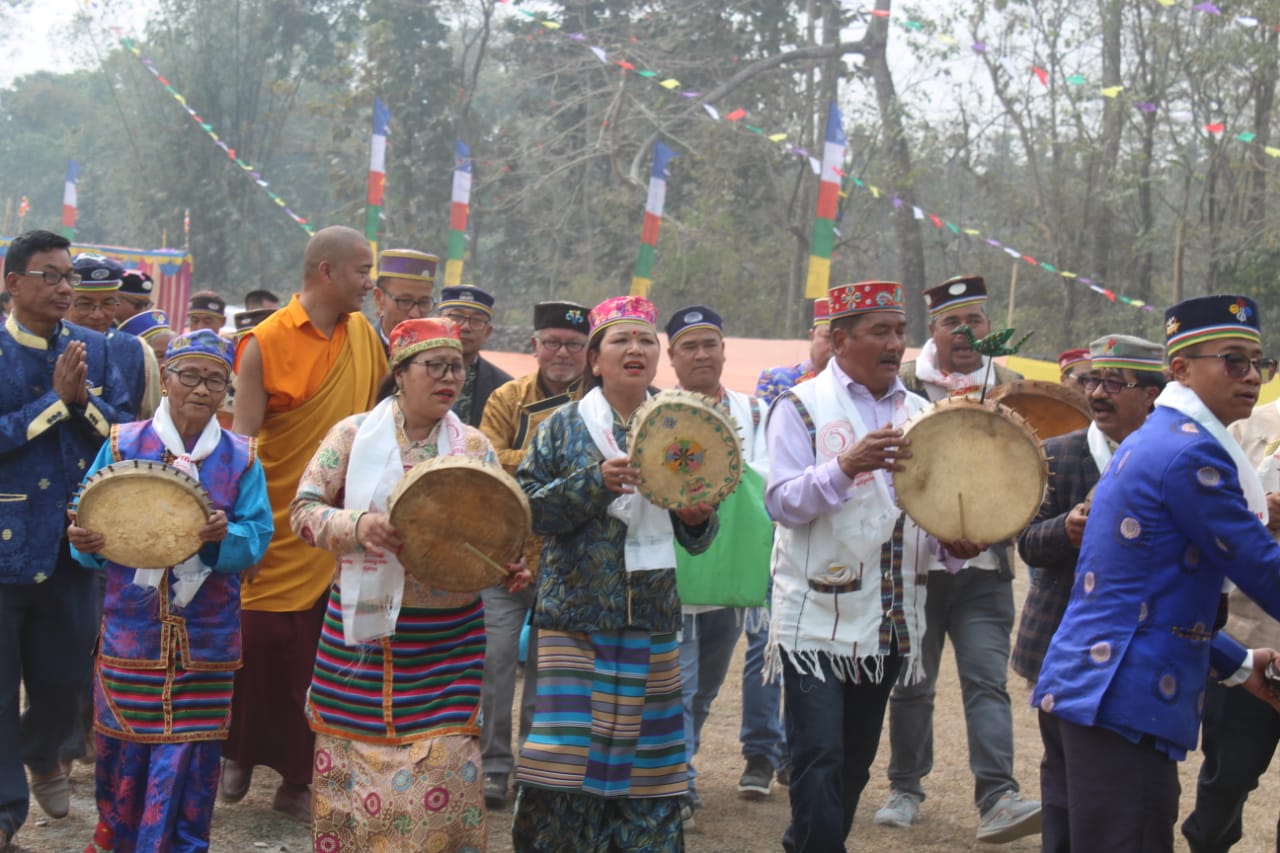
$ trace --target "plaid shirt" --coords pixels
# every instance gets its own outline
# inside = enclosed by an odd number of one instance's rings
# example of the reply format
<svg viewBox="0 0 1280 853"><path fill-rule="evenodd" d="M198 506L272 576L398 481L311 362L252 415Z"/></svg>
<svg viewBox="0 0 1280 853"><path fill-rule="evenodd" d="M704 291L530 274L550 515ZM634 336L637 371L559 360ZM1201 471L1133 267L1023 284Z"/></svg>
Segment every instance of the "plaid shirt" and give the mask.
<svg viewBox="0 0 1280 853"><path fill-rule="evenodd" d="M1063 617L1071 593L1079 550L1068 541L1064 521L1072 508L1083 501L1099 479L1100 473L1089 451L1085 429L1044 441L1044 449L1049 461L1049 485L1043 502L1034 520L1017 538L1018 552L1025 562L1037 568L1025 602L1011 659L1012 668L1020 675L1033 681L1037 680L1045 652Z"/></svg>

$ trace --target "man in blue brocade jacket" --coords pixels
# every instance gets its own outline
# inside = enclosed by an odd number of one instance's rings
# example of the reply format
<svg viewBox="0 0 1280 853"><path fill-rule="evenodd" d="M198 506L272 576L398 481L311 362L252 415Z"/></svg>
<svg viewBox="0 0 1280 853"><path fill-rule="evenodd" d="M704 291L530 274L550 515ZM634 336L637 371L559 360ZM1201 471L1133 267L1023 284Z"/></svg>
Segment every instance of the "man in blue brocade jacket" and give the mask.
<svg viewBox="0 0 1280 853"><path fill-rule="evenodd" d="M1038 707L1045 754L1042 766L1043 850L1172 851L1179 792L1177 764L1196 744L1208 676L1267 697L1262 671L1277 653L1264 649L1249 651L1215 628L1220 592L1227 577L1273 616L1280 616L1280 548L1265 527L1266 499L1254 469L1224 426L1251 413L1261 384L1275 375L1276 361L1262 357L1258 310L1254 301L1233 295L1188 299L1166 311L1166 344L1172 378L1146 422L1119 446L1099 482L1090 508L1070 602L1045 656L1032 702Z"/></svg>
<svg viewBox="0 0 1280 853"><path fill-rule="evenodd" d="M28 814L28 787L23 763L32 770L31 792L50 817L64 817L69 807L69 788L58 762L58 748L74 726L78 689L87 681L97 624L94 619L94 577L71 559L66 538L68 502L113 424L133 420L127 381L113 364L103 335L61 321L71 303L75 278L67 239L46 231L30 231L13 240L4 259L4 280L14 308L0 332L0 521L0 851L4 851ZM31 708L19 718L19 678L25 686Z"/></svg>

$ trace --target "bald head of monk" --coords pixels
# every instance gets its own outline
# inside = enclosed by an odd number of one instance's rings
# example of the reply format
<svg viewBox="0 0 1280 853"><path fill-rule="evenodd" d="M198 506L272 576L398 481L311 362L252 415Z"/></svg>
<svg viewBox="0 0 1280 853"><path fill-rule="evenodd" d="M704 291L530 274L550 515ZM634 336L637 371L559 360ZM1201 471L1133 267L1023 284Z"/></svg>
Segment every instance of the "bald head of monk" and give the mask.
<svg viewBox="0 0 1280 853"><path fill-rule="evenodd" d="M337 312L347 313L361 310L365 297L372 291L374 284L371 274L374 267L374 255L370 243L356 230L343 226L330 226L318 231L310 238L304 254L303 301Z"/></svg>

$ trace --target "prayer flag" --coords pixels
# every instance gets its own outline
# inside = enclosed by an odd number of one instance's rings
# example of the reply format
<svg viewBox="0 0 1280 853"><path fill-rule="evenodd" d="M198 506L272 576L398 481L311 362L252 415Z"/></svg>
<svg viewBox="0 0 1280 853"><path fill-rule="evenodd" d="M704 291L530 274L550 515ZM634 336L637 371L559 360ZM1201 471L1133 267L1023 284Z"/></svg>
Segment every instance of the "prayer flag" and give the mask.
<svg viewBox="0 0 1280 853"><path fill-rule="evenodd" d="M60 232L68 239L73 239L75 234L75 228L77 216L77 185L79 166L76 161L70 159L64 189L61 226Z"/></svg>
<svg viewBox="0 0 1280 853"><path fill-rule="evenodd" d="M829 108L819 189L812 235L805 296L810 299L822 298L826 296L830 280L830 266L835 234L835 220L837 215L840 190L840 169L845 156L847 142L843 129L842 115L836 103L832 102Z"/></svg>
<svg viewBox="0 0 1280 853"><path fill-rule="evenodd" d="M373 124L367 194L365 231L366 237L375 247L375 256L384 198L385 182L385 156L390 114L386 106L379 98L375 98L373 116Z"/></svg>
<svg viewBox="0 0 1280 853"><path fill-rule="evenodd" d="M448 243L444 282L444 286L456 286L461 284L463 264L466 248L466 233L468 225L469 206L472 178L472 165L469 148L460 138L455 144L455 167L452 186L452 200L450 214L450 232Z"/></svg>
<svg viewBox="0 0 1280 853"><path fill-rule="evenodd" d="M640 249L635 266L630 295L647 296L650 291L659 230L664 207L669 162L675 155L674 151L660 141L655 141L652 162L651 175L645 207Z"/></svg>

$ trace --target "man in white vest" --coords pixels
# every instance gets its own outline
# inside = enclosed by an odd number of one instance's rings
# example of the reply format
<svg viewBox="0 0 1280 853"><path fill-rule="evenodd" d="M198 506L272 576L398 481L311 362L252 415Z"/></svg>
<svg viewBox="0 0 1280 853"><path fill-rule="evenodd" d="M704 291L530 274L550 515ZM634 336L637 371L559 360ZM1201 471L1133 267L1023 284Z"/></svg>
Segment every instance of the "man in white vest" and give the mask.
<svg viewBox="0 0 1280 853"><path fill-rule="evenodd" d="M735 420L742 439L743 462L757 474L757 487L768 470L763 424L764 404L751 396L724 388L721 382L726 356L722 317L708 306L692 305L675 311L666 325L669 358L682 390L702 394L714 401ZM722 606L706 599L684 604L680 651L686 749L689 756L689 796L681 810L685 828L691 828L692 814L701 804L696 789L692 759L698 750L702 727L724 680L745 621L745 608ZM756 492L755 514L739 515L735 511L723 516L721 544L696 557L678 553L678 585L684 568L714 570L723 568L726 561L737 574L757 570L761 581L758 593L763 597L767 584L770 538L768 533L770 522ZM682 584L679 589L683 603L690 595ZM729 510L729 501L741 498L736 492L721 508ZM725 560L730 547L734 556Z"/></svg>
<svg viewBox="0 0 1280 853"><path fill-rule="evenodd" d="M939 549L897 506L891 475L911 453L901 427L928 403L905 389L897 374L906 344L906 320L900 283L865 282L832 287L829 292L833 356L820 375L781 394L765 422L770 468L765 504L778 525L773 555L773 597L767 675L782 674L791 775L791 823L782 839L788 853L841 851L878 747L888 695L899 677L911 684L923 677L919 647L925 631L925 579ZM973 557L984 548L979 543L949 542L944 551L957 559Z"/></svg>

